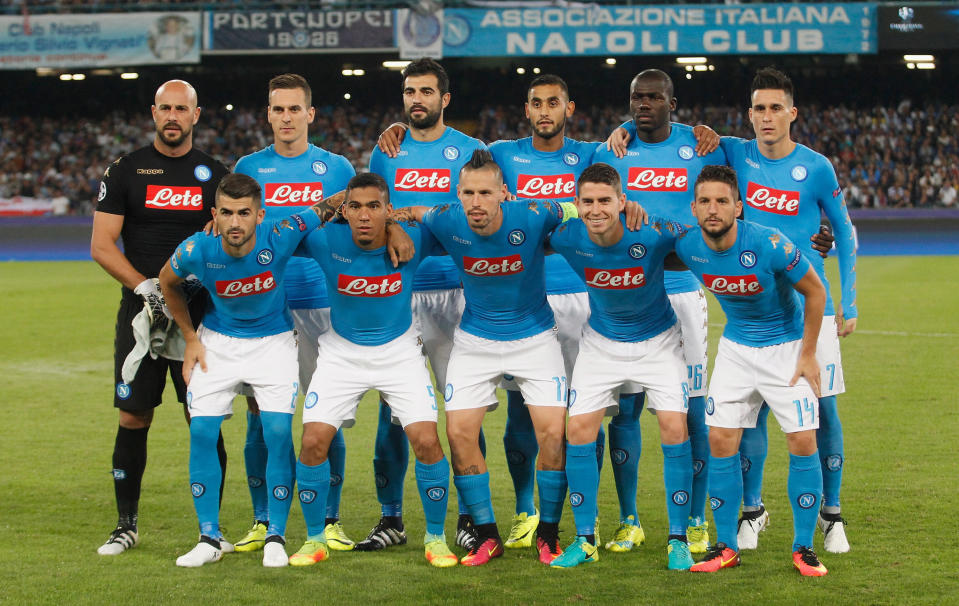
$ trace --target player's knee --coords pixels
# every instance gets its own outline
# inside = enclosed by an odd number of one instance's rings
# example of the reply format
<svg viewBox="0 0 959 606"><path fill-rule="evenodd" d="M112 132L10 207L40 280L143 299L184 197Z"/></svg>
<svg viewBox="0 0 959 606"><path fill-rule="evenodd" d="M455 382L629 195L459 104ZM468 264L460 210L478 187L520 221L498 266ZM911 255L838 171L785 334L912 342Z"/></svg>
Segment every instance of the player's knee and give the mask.
<svg viewBox="0 0 959 606"><path fill-rule="evenodd" d="M737 454L739 449L739 431L727 428L712 427L709 433L709 440L711 455L718 458L724 458Z"/></svg>
<svg viewBox="0 0 959 606"><path fill-rule="evenodd" d="M672 418L661 420L660 425L661 441L665 444L680 444L686 441L688 436L684 415L676 415L677 418ZM662 412L659 416L663 416Z"/></svg>
<svg viewBox="0 0 959 606"><path fill-rule="evenodd" d="M152 423L154 409L134 411L119 409L119 425L126 429L141 429L150 427Z"/></svg>
<svg viewBox="0 0 959 606"><path fill-rule="evenodd" d="M330 440L318 428L312 427L312 423L305 424L301 443L300 460L307 465L318 465L327 459Z"/></svg>
<svg viewBox="0 0 959 606"><path fill-rule="evenodd" d="M596 441L598 436L599 425L594 422L587 422L583 417L588 415L577 415L570 418L567 430L569 444L579 445L591 443Z"/></svg>
<svg viewBox="0 0 959 606"><path fill-rule="evenodd" d="M808 456L813 454L817 451L816 430L807 430L791 433L786 435L789 452L794 455L801 456Z"/></svg>

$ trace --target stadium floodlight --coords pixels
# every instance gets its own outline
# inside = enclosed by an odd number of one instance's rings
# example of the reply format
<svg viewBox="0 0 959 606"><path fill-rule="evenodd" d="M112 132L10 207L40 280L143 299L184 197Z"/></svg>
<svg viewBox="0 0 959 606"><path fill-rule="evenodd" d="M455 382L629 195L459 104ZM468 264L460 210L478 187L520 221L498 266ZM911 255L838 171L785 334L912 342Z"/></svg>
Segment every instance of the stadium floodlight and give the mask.
<svg viewBox="0 0 959 606"><path fill-rule="evenodd" d="M76 73L72 75L72 79L75 81L80 81L85 80L86 76L85 74L80 73Z"/></svg>
<svg viewBox="0 0 959 606"><path fill-rule="evenodd" d="M908 62L933 62L935 58L933 55L925 54L903 54L903 59Z"/></svg>
<svg viewBox="0 0 959 606"><path fill-rule="evenodd" d="M686 78L687 80L691 80L692 78L692 73L686 73Z"/></svg>
<svg viewBox="0 0 959 606"><path fill-rule="evenodd" d="M125 72L120 75L121 79L128 80L133 80L138 79L139 75L137 72Z"/></svg>
<svg viewBox="0 0 959 606"><path fill-rule="evenodd" d="M616 65L617 61L615 58L610 57L605 60L605 63L608 65Z"/></svg>
<svg viewBox="0 0 959 606"><path fill-rule="evenodd" d="M533 73L535 74L539 74L541 71L542 70L538 67L534 67L533 69Z"/></svg>
<svg viewBox="0 0 959 606"><path fill-rule="evenodd" d="M926 70L935 69L936 67L935 63L931 62L920 62L916 64L916 68L921 70L925 69Z"/></svg>
<svg viewBox="0 0 959 606"><path fill-rule="evenodd" d="M38 77L50 76L57 75L57 71L52 68L46 67L39 67L34 71Z"/></svg>
<svg viewBox="0 0 959 606"><path fill-rule="evenodd" d="M526 72L525 68L521 67L517 67L519 68L516 68L516 73L520 75L522 75L526 73Z"/></svg>
<svg viewBox="0 0 959 606"><path fill-rule="evenodd" d="M73 75L71 74L60 74L59 79L62 81L69 81L73 79Z"/></svg>
<svg viewBox="0 0 959 606"><path fill-rule="evenodd" d="M232 111L234 108L233 104L227 104L224 108L228 111Z"/></svg>
<svg viewBox="0 0 959 606"><path fill-rule="evenodd" d="M401 70L405 68L410 62L405 60L388 60L382 62L383 67L393 70Z"/></svg>
<svg viewBox="0 0 959 606"><path fill-rule="evenodd" d="M906 66L909 69L915 69L915 63L909 62L911 63L907 63Z"/></svg>
<svg viewBox="0 0 959 606"><path fill-rule="evenodd" d="M351 69L343 69L340 73L344 76L352 76L353 74L353 70Z"/></svg>
<svg viewBox="0 0 959 606"><path fill-rule="evenodd" d="M349 93L345 93L343 96L344 99L346 100L350 100L351 98L351 94Z"/></svg>
<svg viewBox="0 0 959 606"><path fill-rule="evenodd" d="M684 65L707 64L707 57L679 57L675 60L679 64Z"/></svg>
<svg viewBox="0 0 959 606"><path fill-rule="evenodd" d="M694 66L693 66L695 71L699 72L708 70L708 66L699 64Z"/></svg>
<svg viewBox="0 0 959 606"><path fill-rule="evenodd" d="M365 74L365 70L363 69L354 69L353 71L353 75L356 76L364 76Z"/></svg>

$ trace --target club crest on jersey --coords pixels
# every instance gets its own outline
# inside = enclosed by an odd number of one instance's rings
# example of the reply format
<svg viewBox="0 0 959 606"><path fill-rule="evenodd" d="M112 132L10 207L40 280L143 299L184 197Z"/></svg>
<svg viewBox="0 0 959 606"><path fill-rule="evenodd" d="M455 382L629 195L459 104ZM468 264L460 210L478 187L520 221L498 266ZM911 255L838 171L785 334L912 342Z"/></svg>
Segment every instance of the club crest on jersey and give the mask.
<svg viewBox="0 0 959 606"><path fill-rule="evenodd" d="M308 393L304 402L304 409L311 409L317 404L318 400L318 396L317 392L312 391Z"/></svg>
<svg viewBox="0 0 959 606"><path fill-rule="evenodd" d="M312 503L316 497L316 492L312 490L304 490L300 489L298 496L301 503L308 504Z"/></svg>
<svg viewBox="0 0 959 606"><path fill-rule="evenodd" d="M450 161L454 161L459 158L460 152L458 148L454 146L448 146L443 149L443 157Z"/></svg>
<svg viewBox="0 0 959 606"><path fill-rule="evenodd" d="M517 246L521 245L525 241L526 237L522 230L517 229L512 231L508 235L508 240L512 245Z"/></svg>
<svg viewBox="0 0 959 606"><path fill-rule="evenodd" d="M132 389L130 385L121 382L117 384L116 389L116 394L121 400L125 400L129 398L132 392Z"/></svg>
<svg viewBox="0 0 959 606"><path fill-rule="evenodd" d="M327 165L321 161L314 161L311 166L313 172L318 175L323 175L327 173L328 169Z"/></svg>
<svg viewBox="0 0 959 606"><path fill-rule="evenodd" d="M747 250L740 254L739 260L741 265L746 268L751 268L755 266L757 261L756 254L751 251Z"/></svg>
<svg viewBox="0 0 959 606"><path fill-rule="evenodd" d="M628 250L629 256L635 259L640 259L644 257L646 253L646 248L641 244L637 243L630 246Z"/></svg>
<svg viewBox="0 0 959 606"><path fill-rule="evenodd" d="M271 262L273 258L273 252L269 249L262 249L257 255L257 262L261 265L267 265Z"/></svg>
<svg viewBox="0 0 959 606"><path fill-rule="evenodd" d="M103 200L106 196L107 192L107 187L105 183L101 180L99 188L98 199L97 197L98 202Z"/></svg>
<svg viewBox="0 0 959 606"><path fill-rule="evenodd" d="M442 500L446 496L447 492L446 488L440 487L434 487L426 490L427 497L432 501L437 502Z"/></svg>
<svg viewBox="0 0 959 606"><path fill-rule="evenodd" d="M206 182L212 177L212 173L211 169L207 166L202 164L196 166L194 170L194 174L197 179L202 182Z"/></svg>
<svg viewBox="0 0 959 606"><path fill-rule="evenodd" d="M584 502L584 498L582 494L578 492L571 492L569 498L570 505L573 507L578 507Z"/></svg>
<svg viewBox="0 0 959 606"><path fill-rule="evenodd" d="M797 504L803 509L809 509L816 505L817 498L814 494L810 493L802 493L797 499Z"/></svg>
<svg viewBox="0 0 959 606"><path fill-rule="evenodd" d="M191 492L194 497L197 498L201 497L205 492L205 486L199 482L195 482L191 484Z"/></svg>
<svg viewBox="0 0 959 606"><path fill-rule="evenodd" d="M683 145L678 148L677 153L680 158L684 160L691 160L695 155L694 149L688 145Z"/></svg>
<svg viewBox="0 0 959 606"><path fill-rule="evenodd" d="M273 491L273 496L277 499L281 501L286 500L289 496L290 492L288 487L280 485L275 487Z"/></svg>
<svg viewBox="0 0 959 606"><path fill-rule="evenodd" d="M688 492L683 490L679 490L672 494L671 499L674 504L681 506L688 502L689 496Z"/></svg>
<svg viewBox="0 0 959 606"><path fill-rule="evenodd" d="M806 167L802 165L798 165L793 167L790 174L793 179L798 182L804 181L807 177L808 173Z"/></svg>
<svg viewBox="0 0 959 606"><path fill-rule="evenodd" d="M568 152L564 154L563 159L564 163L570 166L574 166L579 163L580 159L578 154L572 152Z"/></svg>
<svg viewBox="0 0 959 606"><path fill-rule="evenodd" d="M759 164L753 160L749 158L746 158L745 161L747 165L753 168L757 169L761 168Z"/></svg>
<svg viewBox="0 0 959 606"><path fill-rule="evenodd" d="M713 397L708 397L706 401L705 408L707 414L710 415L714 414L715 410L715 405Z"/></svg>

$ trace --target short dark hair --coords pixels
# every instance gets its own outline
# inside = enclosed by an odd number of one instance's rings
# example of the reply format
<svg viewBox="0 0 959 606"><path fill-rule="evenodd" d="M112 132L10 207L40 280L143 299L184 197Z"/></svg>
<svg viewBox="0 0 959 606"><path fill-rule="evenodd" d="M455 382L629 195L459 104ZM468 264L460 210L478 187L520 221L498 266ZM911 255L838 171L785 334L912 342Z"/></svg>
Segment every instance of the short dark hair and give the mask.
<svg viewBox="0 0 959 606"><path fill-rule="evenodd" d="M485 169L493 171L499 180L503 181L503 174L501 169L494 159L488 149L478 148L472 154L468 162L461 167L460 172L461 175L464 171L475 171Z"/></svg>
<svg viewBox="0 0 959 606"><path fill-rule="evenodd" d="M790 78L783 72L771 66L762 68L757 71L750 88L750 98L756 90L765 89L783 90L790 98L794 100L794 86Z"/></svg>
<svg viewBox="0 0 959 606"><path fill-rule="evenodd" d="M719 182L724 183L730 186L734 194L734 200L740 200L737 176L735 170L727 166L717 165L707 165L702 168L694 184L694 194L701 183L708 182Z"/></svg>
<svg viewBox="0 0 959 606"><path fill-rule="evenodd" d="M262 190L258 182L248 175L237 173L230 173L222 178L217 187L214 201L218 203L221 196L226 196L233 199L239 199L247 197L251 197L254 203L254 207L258 209L262 206Z"/></svg>
<svg viewBox="0 0 959 606"><path fill-rule="evenodd" d="M449 78L444 68L436 60L426 57L411 61L401 72L404 79L413 76L432 74L437 78L437 84L440 94L444 95L449 92Z"/></svg>
<svg viewBox="0 0 959 606"><path fill-rule="evenodd" d="M305 92L306 108L312 107L312 94L310 86L305 78L300 75L291 73L287 73L276 76L269 81L269 94L275 90L280 89L301 89Z"/></svg>
<svg viewBox="0 0 959 606"><path fill-rule="evenodd" d="M369 172L363 172L357 174L349 180L346 189L346 200L349 201L351 191L358 188L369 187L376 187L384 196L383 202L389 203L390 199L390 194L388 185L384 178L377 174Z"/></svg>
<svg viewBox="0 0 959 606"><path fill-rule="evenodd" d="M548 85L554 85L559 86L569 99L569 91L567 83L558 75L550 74L541 74L532 80L528 88L527 95L534 87Z"/></svg>
<svg viewBox="0 0 959 606"><path fill-rule="evenodd" d="M601 162L590 165L582 172L577 181L577 193L584 183L597 183L610 185L618 192L622 192L622 184L620 174L611 165Z"/></svg>
<svg viewBox="0 0 959 606"><path fill-rule="evenodd" d="M640 72L635 76L633 80L659 80L663 82L667 93L667 102L674 96L674 85L670 76L665 72L661 70L653 68L649 68Z"/></svg>

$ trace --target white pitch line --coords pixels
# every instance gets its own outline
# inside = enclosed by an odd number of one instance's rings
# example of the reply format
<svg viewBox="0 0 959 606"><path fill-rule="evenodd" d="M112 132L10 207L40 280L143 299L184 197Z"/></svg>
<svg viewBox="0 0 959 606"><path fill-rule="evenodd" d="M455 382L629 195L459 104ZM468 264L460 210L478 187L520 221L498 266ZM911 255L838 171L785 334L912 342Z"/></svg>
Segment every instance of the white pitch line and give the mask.
<svg viewBox="0 0 959 606"><path fill-rule="evenodd" d="M884 331L864 329L857 329L852 335L859 334L885 336L918 337L929 338L959 338L959 333L931 333L919 332L897 331ZM710 327L720 328L724 327L724 324L709 323Z"/></svg>

